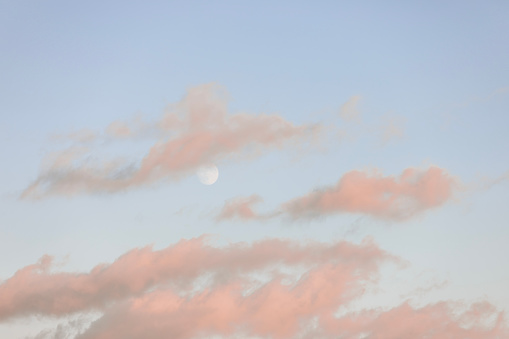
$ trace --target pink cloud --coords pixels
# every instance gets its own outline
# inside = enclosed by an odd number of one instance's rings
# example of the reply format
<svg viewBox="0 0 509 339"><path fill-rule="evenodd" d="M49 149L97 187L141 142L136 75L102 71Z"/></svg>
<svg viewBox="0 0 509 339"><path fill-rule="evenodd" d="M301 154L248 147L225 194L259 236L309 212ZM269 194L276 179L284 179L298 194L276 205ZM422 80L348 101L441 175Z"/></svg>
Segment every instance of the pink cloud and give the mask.
<svg viewBox="0 0 509 339"><path fill-rule="evenodd" d="M169 337L179 339L215 336L232 336L239 335L276 338L302 338L303 336L319 338L379 338L383 339L402 338L419 338L442 339L448 338L499 339L506 338L509 334L503 314L486 303L473 304L469 310L461 312L451 303L443 302L416 309L407 303L388 310L368 310L339 317L334 316L334 310L344 301L345 285L333 284L337 276L330 276L324 272L314 272L295 285L289 286L276 281L266 285L248 296L243 296L239 285L227 285L212 291L208 290L189 298L180 297L169 291L157 291L130 301L123 308L111 308L85 332L78 339L141 338L157 339ZM477 316L466 321L472 310L477 310ZM494 324L486 324L486 319L495 318Z"/></svg>
<svg viewBox="0 0 509 339"><path fill-rule="evenodd" d="M219 281L227 281L237 279L243 275L270 268L279 265L295 266L302 265L309 266L330 262L353 261L361 269L374 271L379 261L387 260L390 256L371 243L356 245L344 241L332 244L310 243L304 245L284 240L264 240L251 245L239 243L223 248L210 247L200 238L180 242L175 245L155 252L149 247L130 251L111 264L98 265L89 272L77 274L63 272L51 273L51 257L45 256L37 263L21 269L12 277L0 284L0 320L13 317L33 314L52 315L61 315L91 309L101 309L112 303L141 295L150 289L162 286L171 286L178 290L186 290L198 278L206 274Z"/></svg>
<svg viewBox="0 0 509 339"><path fill-rule="evenodd" d="M219 221L224 220L238 219L245 220L250 220L264 218L254 210L252 206L262 201L261 197L257 195L253 195L248 197L239 197L225 202L224 206L218 215L216 219Z"/></svg>
<svg viewBox="0 0 509 339"><path fill-rule="evenodd" d="M109 135L113 137L120 138L127 138L131 136L132 136L133 132L130 127L126 124L120 121L114 121L107 127L106 132Z"/></svg>
<svg viewBox="0 0 509 339"><path fill-rule="evenodd" d="M226 97L220 95L220 87L213 85L204 85L189 90L188 94L178 103L170 107L161 119L150 126L139 121L132 127L122 122L113 122L107 129L106 133L110 136L124 138L152 131L155 137L161 138L148 151L143 158L130 164L113 160L109 160L93 164L85 162L86 155L66 168L61 168L57 171L51 169L42 171L33 183L23 191L21 198L40 198L52 195L66 195L102 193L113 193L147 185L167 179L178 179L191 173L204 164L217 163L227 159L236 159L243 156L256 156L266 151L313 141L320 131L320 126L315 124L295 125L282 117L277 115L237 113L233 114L228 113Z"/></svg>
<svg viewBox="0 0 509 339"><path fill-rule="evenodd" d="M285 202L271 212L263 215L256 212L253 207L257 203L262 201L261 197L254 195L247 197L238 197L226 202L216 218L218 221L235 219L246 220L257 220L283 216L288 216L294 219L311 218L342 213L354 213L363 214L378 218L396 220L404 220L433 208L443 205L453 197L454 190L458 187L457 180L441 168L433 166L425 170L410 168L404 170L398 177L390 176L384 176L379 173L368 173L356 170L348 172L334 185L328 186Z"/></svg>
<svg viewBox="0 0 509 339"><path fill-rule="evenodd" d="M33 314L59 316L92 309L101 311L102 315L75 338L80 339L92 339L141 338L145 339L250 336L277 338L408 338L428 338L435 339L456 338L487 339L508 338L509 332L503 314L486 302L473 303L466 310L456 303L445 301L417 308L407 303L388 309L365 309L355 312L342 312L340 317L336 315L339 309L348 310L350 305L364 295L367 288L376 286L382 264L400 261L383 251L369 240L358 245L343 241L332 243L309 242L304 244L287 240L268 239L251 244L234 243L224 247L209 246L201 238L184 241L158 251L147 248L130 251L111 264L98 265L88 273L52 273L51 258L45 255L37 264L25 267L0 285L0 320ZM78 332L71 325L59 331Z"/></svg>
<svg viewBox="0 0 509 339"><path fill-rule="evenodd" d="M399 177L385 176L378 174L370 174L359 171L351 171L347 173L334 185L310 193L283 204L282 209L286 214L294 218L300 218L313 217L338 213L358 213L380 218L399 220L403 220L422 212L442 205L452 198L453 192L457 185L456 180L444 170L434 166L424 170L409 168L404 170Z"/></svg>
<svg viewBox="0 0 509 339"><path fill-rule="evenodd" d="M215 289L207 289L191 297L181 297L168 290L156 291L132 300L122 308L107 310L105 315L90 328L83 338L121 338L131 336L135 338L141 337L156 338L167 336L174 338L190 338L215 335L232 335L240 332L252 336L280 338L292 338L300 332L302 323L317 317L321 318L326 315L332 315L338 306L349 301L357 294L362 292L361 283L369 278L371 272L358 269L353 265L335 265L327 264L310 271L298 281L289 285L285 284L279 279L275 279L245 296L245 288L238 282L221 286Z"/></svg>

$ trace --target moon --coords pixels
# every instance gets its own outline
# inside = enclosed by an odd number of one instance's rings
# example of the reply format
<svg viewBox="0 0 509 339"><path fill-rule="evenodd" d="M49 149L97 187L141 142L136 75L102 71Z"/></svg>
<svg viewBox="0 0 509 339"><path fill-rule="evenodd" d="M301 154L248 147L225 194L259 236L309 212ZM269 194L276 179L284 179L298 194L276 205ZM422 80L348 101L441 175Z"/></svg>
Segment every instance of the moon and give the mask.
<svg viewBox="0 0 509 339"><path fill-rule="evenodd" d="M196 173L200 182L206 185L210 185L214 184L217 180L219 174L218 169L215 165L212 164L201 166Z"/></svg>

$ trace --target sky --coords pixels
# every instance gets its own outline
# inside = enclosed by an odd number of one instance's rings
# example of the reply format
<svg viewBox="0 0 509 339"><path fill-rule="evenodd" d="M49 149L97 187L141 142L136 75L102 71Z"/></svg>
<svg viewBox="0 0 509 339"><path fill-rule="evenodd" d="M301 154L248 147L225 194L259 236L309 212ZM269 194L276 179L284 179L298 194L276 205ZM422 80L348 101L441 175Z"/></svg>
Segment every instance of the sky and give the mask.
<svg viewBox="0 0 509 339"><path fill-rule="evenodd" d="M359 2L317 1L240 2L228 1L75 2L55 1L0 1L0 9L0 244L0 337L21 339L298 338L509 338L509 268L509 208L509 133L509 2L495 1ZM217 182L203 184L197 174L205 168L217 168Z"/></svg>

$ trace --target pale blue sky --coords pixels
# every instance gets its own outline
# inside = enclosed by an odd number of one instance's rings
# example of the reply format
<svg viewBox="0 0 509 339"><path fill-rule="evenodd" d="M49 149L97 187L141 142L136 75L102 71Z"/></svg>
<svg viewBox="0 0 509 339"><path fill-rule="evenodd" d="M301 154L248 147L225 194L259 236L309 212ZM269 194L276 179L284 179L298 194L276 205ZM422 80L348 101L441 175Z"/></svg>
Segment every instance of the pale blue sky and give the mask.
<svg viewBox="0 0 509 339"><path fill-rule="evenodd" d="M395 1L383 2L291 1L242 3L230 1L178 1L130 2L0 1L0 153L4 163L0 171L0 279L6 279L18 269L32 263L45 253L67 260L71 270L85 270L100 262L110 262L131 248L152 243L159 247L206 233L216 234L221 241L282 237L325 240L345 237L355 241L371 235L383 248L408 260L412 267L403 276L413 277L426 269L439 280L450 281L438 297L486 299L509 311L507 292L509 273L504 258L508 258L509 182L503 180L489 189L480 187L509 171L509 33L509 1L428 1L419 5ZM220 180L210 187L202 186L193 175L182 180L113 195L62 197L33 202L17 200L22 190L36 178L44 155L61 147L49 137L86 128L101 131L114 120L128 120L140 113L149 121L158 119L166 105L179 101L191 87L214 81L229 90L231 112L276 113L295 123L334 123L352 135L347 139L330 138L323 142L320 152L273 151L252 160L219 164ZM404 223L387 223L356 215L342 215L296 224L284 219L244 223L212 221L214 214L229 198L258 194L265 199L261 211L325 185L333 184L348 170L378 168L386 174L397 175L407 167L424 167L430 164L438 165L459 178L465 186L453 202ZM361 125L339 119L339 109L352 95L360 95ZM391 117L400 120L405 135L380 145L380 126ZM113 151L130 156L139 156L152 144L145 140L140 143L123 142ZM0 324L0 337L33 335L39 325L25 331L13 325ZM360 228L350 233L353 223Z"/></svg>

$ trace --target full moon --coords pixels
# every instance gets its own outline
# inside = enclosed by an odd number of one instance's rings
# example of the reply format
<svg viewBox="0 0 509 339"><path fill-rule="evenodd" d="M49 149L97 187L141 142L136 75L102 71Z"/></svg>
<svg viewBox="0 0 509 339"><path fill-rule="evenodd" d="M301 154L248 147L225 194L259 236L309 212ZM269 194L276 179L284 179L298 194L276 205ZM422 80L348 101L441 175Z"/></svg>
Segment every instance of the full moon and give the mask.
<svg viewBox="0 0 509 339"><path fill-rule="evenodd" d="M212 165L205 165L199 168L196 173L200 182L203 184L207 185L211 185L215 183L217 181L219 172L218 171L217 167L215 165L211 164Z"/></svg>

